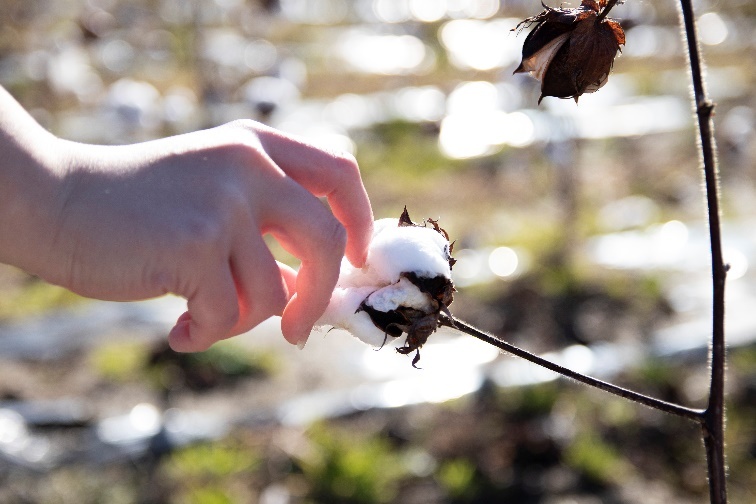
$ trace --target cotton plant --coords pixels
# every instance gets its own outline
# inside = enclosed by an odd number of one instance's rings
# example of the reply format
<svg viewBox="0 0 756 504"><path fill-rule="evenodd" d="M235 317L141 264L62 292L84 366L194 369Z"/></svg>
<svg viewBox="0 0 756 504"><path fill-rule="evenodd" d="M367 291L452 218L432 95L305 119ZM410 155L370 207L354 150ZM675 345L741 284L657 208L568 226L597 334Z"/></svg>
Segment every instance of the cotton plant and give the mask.
<svg viewBox="0 0 756 504"><path fill-rule="evenodd" d="M713 105L705 90L693 0L680 0L682 26L686 45L700 140L698 144L704 177L711 250L713 300L709 395L706 409L693 408L660 399L583 374L529 352L452 316L447 309L453 297L451 245L445 232L432 219L416 226L405 212L399 220L385 219L377 222L366 266L358 270L344 263L336 290L320 323L345 329L364 341L377 346L406 333L405 343L396 350L404 354L416 352L412 365L419 361L419 349L441 323L565 377L645 406L699 423L706 453L710 500L712 504L727 504L727 468L724 443L726 346L725 341L725 283L729 266L725 264L722 249L717 161L712 125ZM609 12L624 0L582 0L578 8L552 8L545 5L541 13L526 19L514 29L533 28L523 44L522 61L514 73L527 72L541 82L541 100L548 96L578 99L582 94L596 92L606 83L615 58L625 41L624 30L618 21L608 18Z"/></svg>
<svg viewBox="0 0 756 504"><path fill-rule="evenodd" d="M420 358L419 350L438 327L442 318L452 321L448 308L453 300L454 286L451 279L451 270L455 261L451 256L453 246L447 234L435 220L429 219L420 224L412 222L406 208L399 219L386 218L376 221L365 265L358 269L345 260L342 264L338 282L325 313L317 324L321 326L344 329L365 343L380 348L390 340L406 334L405 342L395 349L401 354L416 353L411 364L415 367Z"/></svg>

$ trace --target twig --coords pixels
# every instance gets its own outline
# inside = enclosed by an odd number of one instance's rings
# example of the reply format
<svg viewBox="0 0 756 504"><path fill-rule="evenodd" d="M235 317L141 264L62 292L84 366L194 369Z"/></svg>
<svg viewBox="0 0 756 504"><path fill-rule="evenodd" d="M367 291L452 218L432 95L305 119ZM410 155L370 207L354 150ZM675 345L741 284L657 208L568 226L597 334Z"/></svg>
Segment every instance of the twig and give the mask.
<svg viewBox="0 0 756 504"><path fill-rule="evenodd" d="M458 330L499 348L511 354L529 361L554 372L582 383L624 398L664 412L694 420L698 422L702 422L704 410L693 409L658 399L585 375L562 366L538 356L480 330L463 321L456 318L449 318L445 315L441 317L440 323Z"/></svg>
<svg viewBox="0 0 756 504"><path fill-rule="evenodd" d="M681 8L693 84L694 102L700 133L700 149L703 165L709 222L713 292L713 314L712 343L710 360L711 372L710 392L708 406L704 413L703 434L706 450L709 476L710 498L712 504L723 504L727 502L726 489L726 471L724 451L724 393L725 345L724 320L725 300L725 283L728 267L724 263L722 254L718 192L718 175L712 130L711 118L714 106L712 102L707 99L704 85L695 18L691 0L681 0Z"/></svg>
<svg viewBox="0 0 756 504"><path fill-rule="evenodd" d="M619 0L609 0L607 4L604 8L598 15L596 21L596 22L600 22L606 17L613 7L617 4Z"/></svg>

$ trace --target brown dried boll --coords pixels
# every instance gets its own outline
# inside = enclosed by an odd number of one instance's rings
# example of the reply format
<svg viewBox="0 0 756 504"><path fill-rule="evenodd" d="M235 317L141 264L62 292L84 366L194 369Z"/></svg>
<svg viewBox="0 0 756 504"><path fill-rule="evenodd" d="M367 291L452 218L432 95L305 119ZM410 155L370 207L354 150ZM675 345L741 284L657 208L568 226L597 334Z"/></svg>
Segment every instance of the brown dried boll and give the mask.
<svg viewBox="0 0 756 504"><path fill-rule="evenodd" d="M600 13L607 6L607 0L583 0L579 8L551 8L543 4L544 11L519 23L517 27L535 25L523 44L522 61L514 73L528 72L541 82L541 94L538 103L546 96L578 99L582 94L595 92L605 84L620 46L625 44L625 34L619 22L605 17Z"/></svg>
<svg viewBox="0 0 756 504"><path fill-rule="evenodd" d="M358 310L366 312L371 319L374 325L385 332L384 344L389 336L396 338L403 334L407 334L404 344L395 350L400 353L405 355L416 352L412 362L414 368L420 359L419 349L426 343L429 336L437 330L442 314L446 315L449 321L453 320L447 307L452 303L455 289L450 279L440 276L430 278L418 276L415 272L403 272L400 277L405 278L430 297L431 301L431 310L427 313L421 310L401 306L394 310L383 312L374 308L363 301ZM422 225L412 223L406 208L399 220L399 226L409 226L426 227L430 223L435 231L439 232L448 240L448 235L445 230L439 227L437 221L428 218ZM451 268L455 262L451 255L453 242L446 254Z"/></svg>

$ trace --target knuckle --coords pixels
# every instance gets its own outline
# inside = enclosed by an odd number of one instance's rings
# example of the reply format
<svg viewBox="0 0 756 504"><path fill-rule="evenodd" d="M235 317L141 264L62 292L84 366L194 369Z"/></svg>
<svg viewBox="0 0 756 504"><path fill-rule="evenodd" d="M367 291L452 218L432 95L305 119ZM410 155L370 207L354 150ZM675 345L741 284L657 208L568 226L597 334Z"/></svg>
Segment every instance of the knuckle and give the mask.
<svg viewBox="0 0 756 504"><path fill-rule="evenodd" d="M227 335L230 330L236 325L240 317L240 311L237 303L225 304L223 310L216 313L216 318L215 325L220 337Z"/></svg>
<svg viewBox="0 0 756 504"><path fill-rule="evenodd" d="M287 296L283 286L279 286L276 288L271 290L269 300L269 312L268 316L279 315L282 313L288 302Z"/></svg>
<svg viewBox="0 0 756 504"><path fill-rule="evenodd" d="M281 315L288 301L285 292L282 288L272 288L261 297L256 300L252 304L251 310L246 315L240 325L242 332L249 330L256 326L263 321L273 316Z"/></svg>
<svg viewBox="0 0 756 504"><path fill-rule="evenodd" d="M200 324L198 323L195 327L192 336L192 344L196 352L205 350L211 346L216 342L229 336L232 330L239 321L240 313L238 307L234 305L227 305L221 310L216 310L206 319Z"/></svg>
<svg viewBox="0 0 756 504"><path fill-rule="evenodd" d="M259 166L268 160L262 145L256 137L245 135L230 141L224 146L232 164L235 166L239 166L242 170L246 170L248 166L252 165Z"/></svg>
<svg viewBox="0 0 756 504"><path fill-rule="evenodd" d="M229 184L218 203L220 207L218 210L221 216L220 219L230 228L246 225L251 211L251 204L249 195L243 189L237 185Z"/></svg>
<svg viewBox="0 0 756 504"><path fill-rule="evenodd" d="M258 123L248 119L240 119L225 124L219 127L224 133L219 139L218 143L208 149L208 152L216 163L226 168L233 167L243 168L251 162L258 163L264 159L266 155L257 131Z"/></svg>
<svg viewBox="0 0 756 504"><path fill-rule="evenodd" d="M338 170L344 177L352 179L360 179L360 173L359 166L355 157L351 154L347 152L342 151L331 154L333 155L334 162Z"/></svg>
<svg viewBox="0 0 756 504"><path fill-rule="evenodd" d="M192 340L192 345L190 351L195 352L203 352L209 349L215 341L215 340L208 338L197 338Z"/></svg>
<svg viewBox="0 0 756 504"><path fill-rule="evenodd" d="M204 219L196 219L190 223L190 232L194 242L203 248L213 248L214 245L217 244L222 237L223 233L222 227L218 220L213 218L208 218Z"/></svg>
<svg viewBox="0 0 756 504"><path fill-rule="evenodd" d="M207 216L202 218L195 218L190 220L186 225L182 231L182 236L179 241L183 243L182 248L184 253L187 254L190 260L200 261L213 256L222 250L223 245L225 238L224 226L219 219Z"/></svg>
<svg viewBox="0 0 756 504"><path fill-rule="evenodd" d="M338 255L343 256L346 247L347 239L347 234L343 225L331 215L326 224L322 228L322 232L320 236L320 242L319 246L326 251L332 251Z"/></svg>
<svg viewBox="0 0 756 504"><path fill-rule="evenodd" d="M251 119L245 118L241 118L228 122L225 126L229 128L233 128L240 129L246 131L252 131L256 130L259 125L259 123Z"/></svg>

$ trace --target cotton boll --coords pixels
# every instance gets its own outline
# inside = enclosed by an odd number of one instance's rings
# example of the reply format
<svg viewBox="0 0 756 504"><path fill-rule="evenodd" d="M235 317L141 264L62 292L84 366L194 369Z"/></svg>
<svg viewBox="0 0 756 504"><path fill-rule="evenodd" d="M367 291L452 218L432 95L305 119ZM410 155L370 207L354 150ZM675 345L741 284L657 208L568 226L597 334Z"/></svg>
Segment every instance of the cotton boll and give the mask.
<svg viewBox="0 0 756 504"><path fill-rule="evenodd" d="M374 346L380 346L406 333L404 345L396 349L399 353L406 354L417 351L412 363L413 367L419 360L419 349L437 328L442 313L449 314L447 307L452 301L454 289L451 280L451 266L454 261L450 256L451 248L447 235L432 219L421 225L414 224L405 210L400 219L382 219L376 222L365 265L357 269L347 261L343 260L339 279L326 311L317 324L346 329L359 339Z"/></svg>

